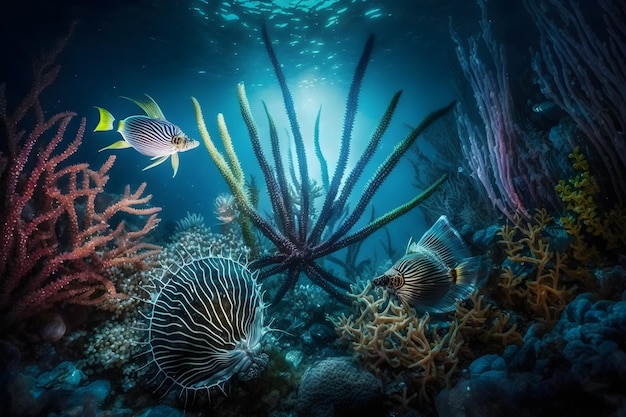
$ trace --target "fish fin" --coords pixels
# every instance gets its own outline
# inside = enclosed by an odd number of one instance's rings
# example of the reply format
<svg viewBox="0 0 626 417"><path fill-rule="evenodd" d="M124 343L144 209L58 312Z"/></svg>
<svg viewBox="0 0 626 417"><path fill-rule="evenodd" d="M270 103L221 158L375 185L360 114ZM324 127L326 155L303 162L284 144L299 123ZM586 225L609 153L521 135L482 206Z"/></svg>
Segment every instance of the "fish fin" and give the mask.
<svg viewBox="0 0 626 417"><path fill-rule="evenodd" d="M124 140L120 140L106 147L100 149L99 151L118 149L124 149L132 147L129 143Z"/></svg>
<svg viewBox="0 0 626 417"><path fill-rule="evenodd" d="M149 165L142 169L144 170L141 171L144 171L152 168L162 163L166 160L168 159L169 155L164 155L166 156L159 157L156 161Z"/></svg>
<svg viewBox="0 0 626 417"><path fill-rule="evenodd" d="M476 289L474 285L468 285L463 284L452 286L450 289L437 303L430 305L422 305L415 307L420 310L429 312L442 314L451 312L455 310L457 302L467 299Z"/></svg>
<svg viewBox="0 0 626 417"><path fill-rule="evenodd" d="M175 153L171 155L171 163L173 170L173 179L176 175L178 170L179 164L179 158L178 153Z"/></svg>
<svg viewBox="0 0 626 417"><path fill-rule="evenodd" d="M113 130L113 126L115 119L113 115L107 110L101 107L94 106L99 112L99 119L98 123L94 129L94 132L99 131L108 131Z"/></svg>
<svg viewBox="0 0 626 417"><path fill-rule="evenodd" d="M412 240L412 236L407 243L406 255L411 254L417 253L418 251L418 247L416 242Z"/></svg>
<svg viewBox="0 0 626 417"><path fill-rule="evenodd" d="M123 96L121 97L131 101L141 108L149 118L166 120L165 116L159 106L152 97L147 94L143 94L147 97L144 99L137 99L137 100L127 97Z"/></svg>
<svg viewBox="0 0 626 417"><path fill-rule="evenodd" d="M417 244L418 245L431 251L437 255L444 263L449 268L454 268L459 261L471 256L470 252L459 233L454 229L445 215L442 215L428 231L427 230Z"/></svg>

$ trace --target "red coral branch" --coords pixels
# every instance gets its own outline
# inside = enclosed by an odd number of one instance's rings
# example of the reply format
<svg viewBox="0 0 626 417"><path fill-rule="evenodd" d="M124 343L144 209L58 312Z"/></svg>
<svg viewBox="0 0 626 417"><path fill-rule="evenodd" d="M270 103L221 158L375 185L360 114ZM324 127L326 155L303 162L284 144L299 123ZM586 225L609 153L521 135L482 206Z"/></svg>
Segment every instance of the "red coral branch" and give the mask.
<svg viewBox="0 0 626 417"><path fill-rule="evenodd" d="M68 39L64 39L54 50L41 58L35 65L34 80L30 89L11 114L7 109L4 85L0 85L0 123L8 139L7 154L0 156L0 241L0 328L7 328L29 317L64 304L96 305L111 297L123 297L116 290L107 273L108 268L125 264L137 269L145 267L144 260L160 250L159 246L141 242L146 234L158 224L158 207L146 207L153 196L144 194L145 182L133 193L128 185L123 196L102 208L98 208L97 199L102 197L115 156L111 156L98 171L91 170L87 163L63 165L80 147L85 127L84 117L73 135L67 131L76 113L66 112L46 117L40 102L40 94L57 76L60 67L53 62ZM140 230L128 230L124 220L113 226L113 218L121 212L127 218L134 216L148 216ZM63 147L67 135L73 138Z"/></svg>

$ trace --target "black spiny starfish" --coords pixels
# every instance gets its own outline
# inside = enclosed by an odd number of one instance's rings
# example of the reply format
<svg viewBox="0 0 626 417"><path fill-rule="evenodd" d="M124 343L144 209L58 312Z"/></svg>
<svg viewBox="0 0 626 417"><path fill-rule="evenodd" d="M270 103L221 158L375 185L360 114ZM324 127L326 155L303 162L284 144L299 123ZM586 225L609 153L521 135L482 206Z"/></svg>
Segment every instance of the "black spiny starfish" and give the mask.
<svg viewBox="0 0 626 417"><path fill-rule="evenodd" d="M259 213L245 190L244 176L222 116L218 114L218 124L227 159L217 150L207 131L198 101L193 99L199 129L208 150L236 199L242 218L242 228L247 245L255 245L251 225L261 231L276 247L275 254L261 257L251 262L250 268L259 269L260 279L284 272L286 276L274 298L274 302L279 301L296 283L301 273L305 274L316 284L338 299L348 301L346 293L350 284L324 269L317 261L323 257L364 239L390 222L409 211L434 192L446 179L445 174L419 195L359 228L355 226L383 182L423 130L453 107L453 103L432 113L404 139L398 143L370 178L354 208L336 224L335 214L343 211L357 181L370 161L390 122L400 97L401 90L394 95L363 153L352 170L345 178L344 185L340 186L345 174L360 88L374 43L373 34L367 41L355 71L347 101L338 161L333 174L328 183L320 213L311 223L310 215L311 199L309 172L303 139L291 94L265 28L262 33L264 43L281 88L296 151L301 196L297 205L292 201L287 176L278 142L278 135L271 116L265 107L270 129L270 140L273 166L265 155L242 83L238 89L240 107L257 160L263 173L277 224ZM319 125L319 114L316 123L316 137Z"/></svg>

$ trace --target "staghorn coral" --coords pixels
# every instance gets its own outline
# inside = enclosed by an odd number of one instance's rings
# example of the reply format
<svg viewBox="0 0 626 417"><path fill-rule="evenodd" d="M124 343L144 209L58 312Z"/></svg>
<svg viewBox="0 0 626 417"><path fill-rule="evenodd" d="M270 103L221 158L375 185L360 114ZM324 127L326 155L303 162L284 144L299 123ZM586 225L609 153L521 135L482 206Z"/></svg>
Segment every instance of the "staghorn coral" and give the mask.
<svg viewBox="0 0 626 417"><path fill-rule="evenodd" d="M519 331L517 323L512 322L510 313L503 311L496 305L485 300L485 296L478 291L474 291L468 299L458 304L456 312L456 319L459 324L461 334L466 343L463 347L463 353L468 357L476 357L479 343L481 353L501 352L503 348L512 344L518 345L522 343L522 335Z"/></svg>
<svg viewBox="0 0 626 417"><path fill-rule="evenodd" d="M414 309L408 309L387 292L368 283L360 293L352 294L354 313L348 316L344 314L337 317L327 315L327 319L334 325L341 343L349 346L353 352L353 356L360 359L363 364L388 385L397 384L408 388L396 394L401 403L408 403L416 399L421 403L430 402L437 391L447 384L457 367L459 351L463 343L458 324L455 320L446 326L430 325L431 317L427 314L418 317Z"/></svg>
<svg viewBox="0 0 626 417"><path fill-rule="evenodd" d="M501 239L499 243L507 257L502 266L499 283L498 300L502 306L528 312L536 320L552 324L558 319L563 309L574 297L579 290L578 285L589 289L592 285L592 276L588 269L578 264L572 255L573 248L568 245L564 251L555 250L551 245L551 235L549 228L555 226L553 219L545 209L538 209L530 221L519 219L515 225L505 225L500 232Z"/></svg>
<svg viewBox="0 0 626 417"><path fill-rule="evenodd" d="M238 85L239 104L257 160L263 173L274 215L278 224L260 214L246 192L243 173L222 113L217 116L218 129L225 149L225 155L219 152L208 132L199 102L192 97L199 130L209 154L227 183L240 211L243 236L249 247L255 248L255 237L251 230L253 225L277 248L272 254L252 260L250 267L260 270L259 279L279 274L286 273L273 298L275 302L282 299L287 291L294 287L302 272L332 296L346 302L351 300L346 294L350 284L326 270L320 263L321 258L362 240L415 207L434 192L448 178L444 174L417 196L359 228L355 227L381 185L424 129L451 110L453 103L432 113L395 146L369 180L352 211L337 223L337 213L343 213L359 179L368 165L389 125L399 100L401 91L394 95L364 151L350 173L346 172L360 89L373 46L373 35L368 39L354 74L346 106L346 112L337 165L325 193L321 210L311 226L311 202L315 194L307 184L311 184L304 140L300 129L291 94L265 27L263 27L262 37L283 94L283 98L290 124L298 165L299 183L303 185L297 206L289 194L288 174L283 165L277 130L269 111L265 107L270 129L272 161L267 158L262 148L257 125L253 117L243 84Z"/></svg>
<svg viewBox="0 0 626 417"><path fill-rule="evenodd" d="M484 296L475 291L467 300L458 304L454 318L433 325L433 318L427 314L419 316L414 309L401 304L387 292L368 283L361 292L353 285L353 313L348 316L344 314L334 317L327 314L327 319L334 325L341 344L347 345L353 353L366 367L383 380L386 394L396 406L403 409L415 402L425 406L431 405L434 397L439 390L451 384L460 368L461 361L467 362L484 353L500 353L511 344L521 344L522 338L517 325L511 321L511 315L501 310L492 303L487 303Z"/></svg>
<svg viewBox="0 0 626 417"><path fill-rule="evenodd" d="M598 203L601 199L601 190L594 176L590 174L589 165L586 157L581 151L578 146L569 156L575 175L567 180L561 179L555 188L558 195L565 205L567 212L560 219L561 224L574 241L572 245L573 257L583 263L600 262L604 257L604 251L617 251L626 245L626 211L621 203L617 203L611 208L607 210Z"/></svg>

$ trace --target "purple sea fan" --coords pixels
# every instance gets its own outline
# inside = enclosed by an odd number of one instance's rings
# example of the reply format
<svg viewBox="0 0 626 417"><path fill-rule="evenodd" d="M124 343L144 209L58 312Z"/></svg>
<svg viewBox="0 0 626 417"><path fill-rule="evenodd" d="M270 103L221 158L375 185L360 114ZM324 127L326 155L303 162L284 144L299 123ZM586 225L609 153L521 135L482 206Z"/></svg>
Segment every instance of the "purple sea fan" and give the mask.
<svg viewBox="0 0 626 417"><path fill-rule="evenodd" d="M223 391L226 383L235 375L241 380L253 379L266 369L268 357L262 350L262 339L271 328L264 323L267 305L263 302L263 294L254 274L250 272L246 265L228 257L218 256L207 256L178 263L167 267L161 276L155 279L156 291L151 298L151 311L147 317L148 349L151 359L158 369L157 376L163 377L159 386L169 386L168 390L176 386L187 395L203 390L209 393L216 387Z"/></svg>

